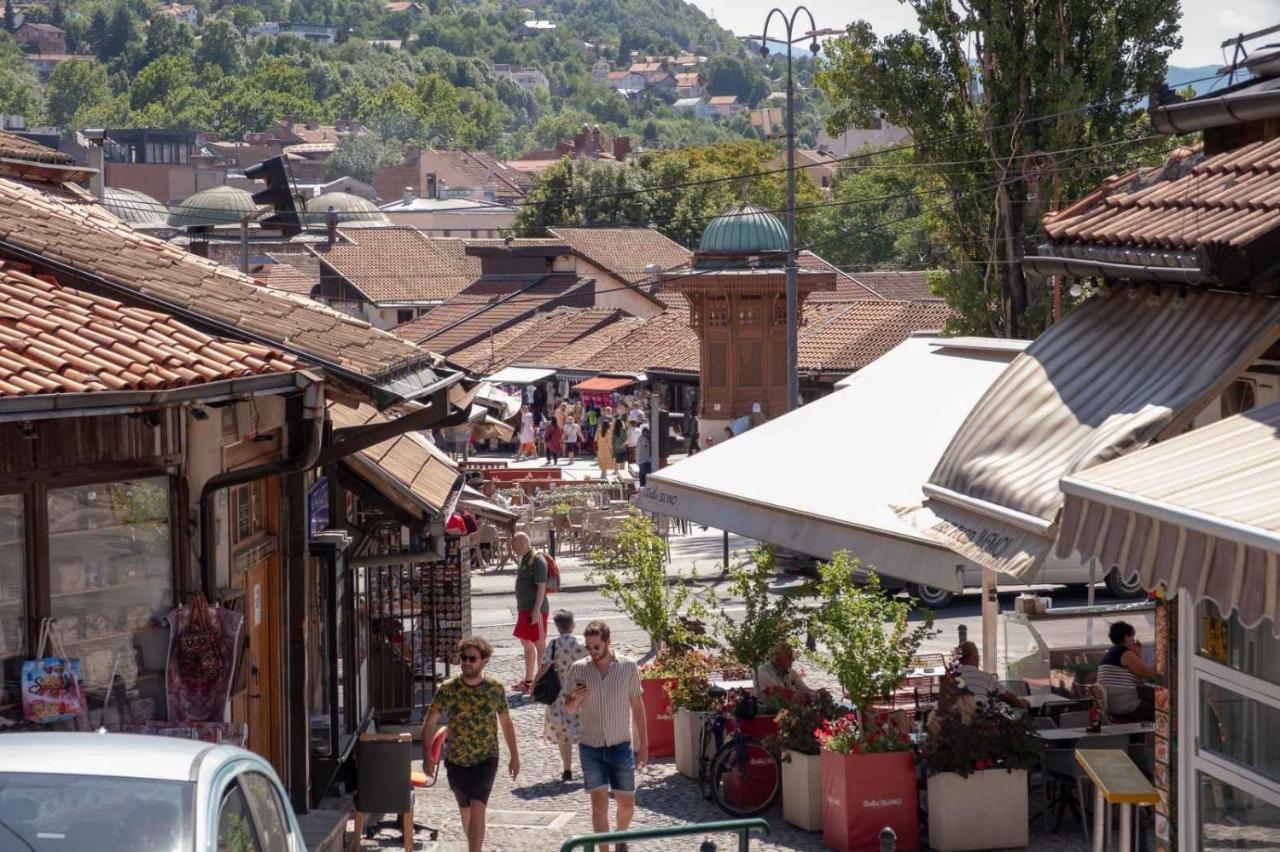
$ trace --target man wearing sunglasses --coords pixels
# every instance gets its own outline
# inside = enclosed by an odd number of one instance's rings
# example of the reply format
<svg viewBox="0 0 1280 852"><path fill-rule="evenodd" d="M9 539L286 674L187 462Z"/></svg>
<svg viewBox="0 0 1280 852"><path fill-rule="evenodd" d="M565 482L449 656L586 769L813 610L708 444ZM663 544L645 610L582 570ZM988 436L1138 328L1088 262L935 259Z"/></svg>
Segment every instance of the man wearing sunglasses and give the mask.
<svg viewBox="0 0 1280 852"><path fill-rule="evenodd" d="M429 778L437 774L431 755L431 744L441 713L447 713L448 734L445 766L448 783L458 805L469 852L481 852L485 836L487 803L497 772L499 756L497 730L500 725L509 755L509 773L514 780L520 770L515 730L509 712L505 689L497 679L484 676L483 671L492 653L491 645L478 635L461 639L458 646L461 673L445 681L437 690L422 728L421 739L424 756L424 771Z"/></svg>

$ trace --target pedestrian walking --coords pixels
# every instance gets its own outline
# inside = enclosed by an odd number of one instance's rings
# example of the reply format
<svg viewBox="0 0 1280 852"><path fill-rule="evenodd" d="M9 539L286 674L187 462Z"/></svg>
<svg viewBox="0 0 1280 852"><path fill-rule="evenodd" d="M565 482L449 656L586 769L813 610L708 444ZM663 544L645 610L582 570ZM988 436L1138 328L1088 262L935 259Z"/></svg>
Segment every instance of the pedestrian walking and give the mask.
<svg viewBox="0 0 1280 852"><path fill-rule="evenodd" d="M516 461L535 457L535 434L534 413L527 407L523 407L521 414L521 424L519 436L520 446Z"/></svg>
<svg viewBox="0 0 1280 852"><path fill-rule="evenodd" d="M613 452L616 470L618 465L625 465L627 459L626 438L628 425L620 409L612 424L613 440Z"/></svg>
<svg viewBox="0 0 1280 852"><path fill-rule="evenodd" d="M696 413L691 410L684 421L687 425L684 431L687 439L687 452L689 456L695 454L700 451L699 438L699 421Z"/></svg>
<svg viewBox="0 0 1280 852"><path fill-rule="evenodd" d="M632 421L627 425L625 442L628 464L635 464L637 461L637 454L636 450L639 442L641 431L641 421Z"/></svg>
<svg viewBox="0 0 1280 852"><path fill-rule="evenodd" d="M644 423L640 428L636 448L636 454L638 462L638 480L641 487L645 485L648 474L652 472L652 443L649 425Z"/></svg>
<svg viewBox="0 0 1280 852"><path fill-rule="evenodd" d="M564 681L565 709L579 716L579 755L586 791L590 794L593 828L597 833L610 831L609 798L611 792L617 803L616 826L619 832L629 827L634 814L637 769L643 769L648 761L648 737L639 670L635 661L615 654L611 649L610 629L607 623L597 620L589 623L583 633L589 658L573 663Z"/></svg>
<svg viewBox="0 0 1280 852"><path fill-rule="evenodd" d="M568 461L571 465L575 461L579 445L582 435L582 429L575 417L571 416L566 420L563 437L565 454Z"/></svg>
<svg viewBox="0 0 1280 852"><path fill-rule="evenodd" d="M526 692L531 690L538 664L546 649L549 603L546 597L548 566L544 556L533 551L528 534L522 531L512 536L512 549L518 559L515 589L517 612L517 621L512 634L521 641L525 666L525 678L514 686Z"/></svg>
<svg viewBox="0 0 1280 852"><path fill-rule="evenodd" d="M546 647L538 677L542 677L543 672L553 667L563 684L572 664L588 656L585 647L574 633L575 621L573 613L562 608L556 612L553 618L558 634ZM569 713L565 708L566 695L562 691L554 703L545 708L543 735L546 740L557 745L562 759L562 780L566 782L572 780L572 752L579 739L579 720L577 714Z"/></svg>
<svg viewBox="0 0 1280 852"><path fill-rule="evenodd" d="M568 415L566 403L562 401L563 402L558 403L555 409L554 415L557 426L563 429Z"/></svg>
<svg viewBox="0 0 1280 852"><path fill-rule="evenodd" d="M616 472L616 465L614 455L614 441L613 424L611 420L606 419L601 422L596 441L597 462L603 478L608 480L610 473Z"/></svg>
<svg viewBox="0 0 1280 852"><path fill-rule="evenodd" d="M546 465L558 464L562 449L563 433L555 418L548 418L544 434L544 440L546 455Z"/></svg>
<svg viewBox="0 0 1280 852"><path fill-rule="evenodd" d="M501 728L509 756L509 774L514 781L519 772L518 746L504 688L498 680L484 675L484 668L492 654L492 646L482 637L470 636L459 641L460 673L442 683L435 693L421 731L424 771L428 777L435 777L437 769L432 759L431 746L436 727L443 713L448 729L445 767L448 784L457 802L469 852L482 852L485 836L487 804L497 771L499 758L497 730Z"/></svg>

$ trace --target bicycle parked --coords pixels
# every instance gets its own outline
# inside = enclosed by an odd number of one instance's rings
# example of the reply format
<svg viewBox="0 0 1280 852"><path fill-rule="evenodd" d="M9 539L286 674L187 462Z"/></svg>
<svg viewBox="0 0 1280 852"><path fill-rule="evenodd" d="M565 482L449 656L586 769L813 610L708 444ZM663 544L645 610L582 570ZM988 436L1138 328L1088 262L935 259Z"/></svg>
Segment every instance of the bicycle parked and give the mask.
<svg viewBox="0 0 1280 852"><path fill-rule="evenodd" d="M781 764L779 758L758 740L743 733L742 721L756 717L757 703L754 695L736 690L732 717L724 708L725 690L713 686L709 694L720 702L720 709L704 723L699 745L699 787L704 797L712 800L729 815L740 817L754 816L764 811L777 800L781 786Z"/></svg>

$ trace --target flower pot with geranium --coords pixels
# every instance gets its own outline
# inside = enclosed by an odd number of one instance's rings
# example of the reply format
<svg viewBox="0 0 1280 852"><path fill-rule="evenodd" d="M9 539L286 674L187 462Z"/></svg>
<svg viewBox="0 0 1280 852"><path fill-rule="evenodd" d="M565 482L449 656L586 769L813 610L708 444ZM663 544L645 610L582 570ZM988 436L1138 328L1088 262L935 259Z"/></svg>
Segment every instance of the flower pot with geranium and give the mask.
<svg viewBox="0 0 1280 852"><path fill-rule="evenodd" d="M718 706L719 700L711 695L711 679L717 660L712 654L696 651L684 651L670 654L665 669L669 677L666 689L673 718L674 753L678 772L688 777L697 779L699 762L698 755L704 722Z"/></svg>
<svg viewBox="0 0 1280 852"><path fill-rule="evenodd" d="M829 692L822 690L812 697L800 693L778 696L787 704L777 710L775 718L777 733L766 741L769 746L781 751L783 818L789 823L807 831L822 831L822 794L820 745L817 735L823 725L836 718L837 708ZM768 706L771 698L767 689L764 704Z"/></svg>
<svg viewBox="0 0 1280 852"><path fill-rule="evenodd" d="M887 697L903 682L922 643L933 635L931 613L924 611L921 621L912 626L913 601L904 601L882 594L876 574L870 571L864 584L854 581L860 564L846 552L838 552L829 563L821 566L816 587L819 598L812 627L819 644L819 657L838 680L852 706L851 712L817 729L822 752L823 820L824 840L829 848L842 850L874 848L881 828L893 827L901 850L917 849L919 838L913 753L909 739L888 714L875 715L872 704Z"/></svg>
<svg viewBox="0 0 1280 852"><path fill-rule="evenodd" d="M952 672L941 683L938 708L930 720L929 733L921 754L927 775L930 848L944 852L998 848L1023 848L1029 844L1027 773L1042 757L1042 742L1036 735L1030 718L996 702L978 704Z"/></svg>
<svg viewBox="0 0 1280 852"><path fill-rule="evenodd" d="M643 692L642 699L646 708L649 754L652 758L669 757L675 755L675 744L674 709L671 701L670 690L676 686L681 675L687 667L682 658L687 652L667 649L639 667Z"/></svg>

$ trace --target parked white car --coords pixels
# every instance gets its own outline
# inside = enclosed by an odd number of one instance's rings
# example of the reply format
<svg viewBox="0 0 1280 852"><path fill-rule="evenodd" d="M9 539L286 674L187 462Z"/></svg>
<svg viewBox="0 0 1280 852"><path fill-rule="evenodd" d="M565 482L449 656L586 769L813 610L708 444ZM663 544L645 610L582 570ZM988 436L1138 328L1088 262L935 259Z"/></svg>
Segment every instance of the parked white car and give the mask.
<svg viewBox="0 0 1280 852"><path fill-rule="evenodd" d="M1084 586L1090 582L1090 570L1088 564L1075 560L1065 560L1049 554L1036 577L1031 580L1030 585L1051 585ZM1104 582L1107 589L1112 595L1122 598L1135 597L1145 593L1136 575L1126 578L1121 576L1119 569L1113 566L1105 570L1100 567L1096 569L1095 580ZM937 609L949 606L956 594L946 590L914 584L905 587L909 593L931 609ZM967 589L981 588L981 569L971 565L966 569L964 582ZM997 575L997 583L1000 587L1024 584L1006 575ZM892 585L886 577L885 586Z"/></svg>
<svg viewBox="0 0 1280 852"><path fill-rule="evenodd" d="M250 852L306 852L305 844L285 791L271 766L257 755L236 747L158 736L128 734L51 732L0 734L0 849L27 852Z"/></svg>

